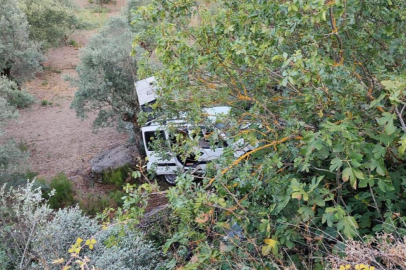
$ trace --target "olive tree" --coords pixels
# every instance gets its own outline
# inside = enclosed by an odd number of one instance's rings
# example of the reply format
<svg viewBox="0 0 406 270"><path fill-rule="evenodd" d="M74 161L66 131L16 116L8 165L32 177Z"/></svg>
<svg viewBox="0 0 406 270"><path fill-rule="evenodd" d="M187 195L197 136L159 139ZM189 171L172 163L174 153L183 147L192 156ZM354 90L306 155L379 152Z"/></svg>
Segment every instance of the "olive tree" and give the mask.
<svg viewBox="0 0 406 270"><path fill-rule="evenodd" d="M0 4L1 8L0 13L0 75L5 75L19 83L31 78L40 67L40 62L44 59L37 44L29 39L29 32L30 28L26 16L19 8L15 0L0 0Z"/></svg>
<svg viewBox="0 0 406 270"><path fill-rule="evenodd" d="M126 122L132 123L137 128L137 113L139 106L134 84L137 77L137 67L136 58L130 56L134 35L130 30L127 20L121 17L112 17L97 35L93 36L80 55L80 64L76 67L79 77L77 81L78 90L72 103L71 107L75 109L78 116L83 117L89 112L97 110L98 114L94 122L94 127L117 126L124 127Z"/></svg>

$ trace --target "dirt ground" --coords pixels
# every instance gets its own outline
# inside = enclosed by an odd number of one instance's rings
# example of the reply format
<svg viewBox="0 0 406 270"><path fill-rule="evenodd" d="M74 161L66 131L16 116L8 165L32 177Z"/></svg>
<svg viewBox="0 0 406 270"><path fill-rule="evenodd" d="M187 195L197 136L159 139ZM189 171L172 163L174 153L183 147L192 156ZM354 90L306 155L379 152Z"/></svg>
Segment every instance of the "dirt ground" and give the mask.
<svg viewBox="0 0 406 270"><path fill-rule="evenodd" d="M96 33L98 29L93 30L78 30L70 38L80 45L75 47L64 45L46 52L47 60L44 64L45 70L24 86L29 92L35 96L36 102L30 108L20 111L20 118L16 121L10 122L6 129L6 137L12 138L22 146L30 151L29 163L31 171L36 172L42 177L50 178L61 172L65 173L75 184L76 188L83 190L89 186L81 175L84 170L89 167L89 160L101 151L126 142L127 135L118 133L114 128L101 129L97 134L93 133L92 128L93 115L83 121L77 118L75 112L70 107L76 89L62 79L63 75L77 76L75 69L79 62L79 48L85 45L92 35ZM115 4L107 6L109 10L109 16L119 13L126 0L117 0ZM88 0L75 0L82 9L88 5Z"/></svg>

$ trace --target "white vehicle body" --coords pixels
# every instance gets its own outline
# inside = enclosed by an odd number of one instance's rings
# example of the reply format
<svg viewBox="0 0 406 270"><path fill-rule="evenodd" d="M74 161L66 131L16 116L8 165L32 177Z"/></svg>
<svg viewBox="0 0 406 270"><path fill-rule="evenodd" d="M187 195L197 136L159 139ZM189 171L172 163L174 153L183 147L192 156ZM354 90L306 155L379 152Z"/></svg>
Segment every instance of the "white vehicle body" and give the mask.
<svg viewBox="0 0 406 270"><path fill-rule="evenodd" d="M147 170L155 169L156 174L164 176L166 181L171 184L174 184L177 172L188 170L193 173L200 173L204 171L208 163L218 158L222 155L226 145L225 140L219 143L214 148L204 141L205 134L201 134L202 143L199 142L199 147L198 152L201 154L197 157L184 161L180 157L168 152L163 157L155 151L152 145L153 141L158 138L167 143L168 149L173 141L170 136L169 130L167 125L160 125L152 121L146 126L142 127L142 131L143 143L148 160L147 165ZM135 85L140 105L142 110L146 111L149 105L153 103L157 98L154 83L155 81L154 76L137 82L136 81ZM210 120L214 121L221 115L228 115L231 108L224 106L205 108L204 110ZM171 125L178 125L185 135L192 139L194 138L190 131L194 128L190 124L177 120L171 121ZM242 139L232 145L235 150L235 156L240 156L248 151L253 149L249 146L245 146ZM204 132L204 127L201 132Z"/></svg>

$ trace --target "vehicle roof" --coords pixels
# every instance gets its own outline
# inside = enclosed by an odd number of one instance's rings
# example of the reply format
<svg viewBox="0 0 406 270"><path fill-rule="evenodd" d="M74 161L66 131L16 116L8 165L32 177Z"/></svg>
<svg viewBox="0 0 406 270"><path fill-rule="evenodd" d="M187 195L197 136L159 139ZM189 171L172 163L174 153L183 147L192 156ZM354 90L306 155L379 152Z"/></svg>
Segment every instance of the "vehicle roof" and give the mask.
<svg viewBox="0 0 406 270"><path fill-rule="evenodd" d="M140 106L142 106L152 102L156 100L157 99L156 92L156 86L154 86L155 81L155 77L150 77L145 79L135 82L135 86Z"/></svg>
<svg viewBox="0 0 406 270"><path fill-rule="evenodd" d="M216 118L220 115L228 115L230 111L231 108L227 106L219 106L215 107L205 108L203 109L204 113L208 114L208 118L212 121L216 120Z"/></svg>

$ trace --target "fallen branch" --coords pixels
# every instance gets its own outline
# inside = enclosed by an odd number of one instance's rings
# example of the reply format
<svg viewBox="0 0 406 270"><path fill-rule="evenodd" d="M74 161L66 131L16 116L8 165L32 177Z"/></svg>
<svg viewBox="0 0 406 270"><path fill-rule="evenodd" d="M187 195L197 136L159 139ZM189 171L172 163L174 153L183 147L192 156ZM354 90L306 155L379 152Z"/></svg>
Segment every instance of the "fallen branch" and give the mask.
<svg viewBox="0 0 406 270"><path fill-rule="evenodd" d="M300 136L291 136L283 138L281 140L275 141L272 142L263 146L257 148L251 151L246 153L233 162L233 163L226 168L221 171L220 175L224 175L227 172L233 167L240 163L241 161L255 153L259 151L270 147L274 147L287 141L293 139L300 140L303 138ZM212 178L209 182L205 188L208 188L215 180L219 176L215 176L217 177Z"/></svg>

